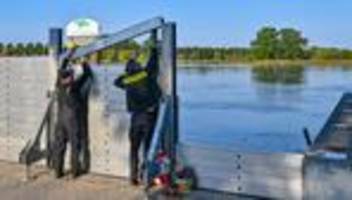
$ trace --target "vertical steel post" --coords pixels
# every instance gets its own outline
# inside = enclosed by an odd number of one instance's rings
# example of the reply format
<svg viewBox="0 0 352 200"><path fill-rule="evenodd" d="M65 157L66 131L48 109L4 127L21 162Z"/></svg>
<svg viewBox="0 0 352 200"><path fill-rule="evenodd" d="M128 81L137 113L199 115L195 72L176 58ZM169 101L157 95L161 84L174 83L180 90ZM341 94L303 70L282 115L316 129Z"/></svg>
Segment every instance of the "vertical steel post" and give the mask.
<svg viewBox="0 0 352 200"><path fill-rule="evenodd" d="M169 82L169 86L165 92L167 96L171 96L171 122L170 133L168 136L168 146L171 159L171 174L174 174L175 170L176 162L176 157L178 138L178 108L177 85L177 70L176 65L177 67L176 58L177 51L176 44L176 23L167 23L162 29L162 36L163 44L162 42L163 62L163 67L168 70Z"/></svg>
<svg viewBox="0 0 352 200"><path fill-rule="evenodd" d="M49 51L50 55L54 57L57 61L59 57L63 50L63 30L60 28L51 28L49 31Z"/></svg>
<svg viewBox="0 0 352 200"><path fill-rule="evenodd" d="M60 55L63 51L63 30L60 28L51 28L49 31L49 53L52 58L56 61L56 69L58 69L59 59ZM47 160L47 167L50 168L52 167L52 149L54 138L53 132L54 126L53 122L54 124L53 116L55 113L53 109L55 107L50 103L49 102L50 106L47 111L46 132L46 138ZM51 98L56 98L51 95L56 95L54 94L50 94L50 92L48 92L48 96Z"/></svg>

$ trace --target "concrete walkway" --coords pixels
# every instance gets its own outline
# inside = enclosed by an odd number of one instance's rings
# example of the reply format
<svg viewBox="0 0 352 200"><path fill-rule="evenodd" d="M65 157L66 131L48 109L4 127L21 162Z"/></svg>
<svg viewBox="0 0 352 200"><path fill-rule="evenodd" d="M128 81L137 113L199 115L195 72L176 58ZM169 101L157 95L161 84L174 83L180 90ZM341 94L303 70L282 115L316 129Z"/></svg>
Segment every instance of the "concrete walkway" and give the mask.
<svg viewBox="0 0 352 200"><path fill-rule="evenodd" d="M3 162L0 162L0 199L13 200L63 200L61 199L70 200L76 200L121 199L146 199L142 188L130 187L127 181L106 177L94 175L89 175L83 176L75 180L70 180L66 177L60 180L55 180L47 170L36 167L36 168L32 170L31 174L36 176L30 181L24 181L24 168L17 164L11 164Z"/></svg>
<svg viewBox="0 0 352 200"><path fill-rule="evenodd" d="M0 162L0 199L9 200L91 200L120 200L130 200L148 199L144 192L142 187L131 187L126 180L109 177L90 174L81 177L75 180L71 180L65 177L65 178L58 180L54 179L47 169L35 167L32 170L33 179L29 181L25 181L24 167L14 163ZM149 199L158 199L162 200L167 199L189 199L193 200L222 199L249 199L251 198L238 197L230 195L200 191L196 191L189 195L181 198L169 197L158 195L152 195Z"/></svg>

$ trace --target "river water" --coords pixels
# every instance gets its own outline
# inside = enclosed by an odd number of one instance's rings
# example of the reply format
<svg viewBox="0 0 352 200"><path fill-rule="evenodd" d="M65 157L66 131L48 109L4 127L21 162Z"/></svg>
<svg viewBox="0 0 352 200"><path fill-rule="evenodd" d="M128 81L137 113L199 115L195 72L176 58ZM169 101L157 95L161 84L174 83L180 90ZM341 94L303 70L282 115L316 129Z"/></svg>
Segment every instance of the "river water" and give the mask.
<svg viewBox="0 0 352 200"><path fill-rule="evenodd" d="M183 68L178 70L178 86L181 103L180 118L181 142L205 146L226 148L243 151L282 152L303 152L306 148L305 142L302 132L302 127L307 127L310 131L313 139L314 139L343 93L352 90L352 68L340 67L293 66L289 67L244 67L239 66L230 68Z"/></svg>

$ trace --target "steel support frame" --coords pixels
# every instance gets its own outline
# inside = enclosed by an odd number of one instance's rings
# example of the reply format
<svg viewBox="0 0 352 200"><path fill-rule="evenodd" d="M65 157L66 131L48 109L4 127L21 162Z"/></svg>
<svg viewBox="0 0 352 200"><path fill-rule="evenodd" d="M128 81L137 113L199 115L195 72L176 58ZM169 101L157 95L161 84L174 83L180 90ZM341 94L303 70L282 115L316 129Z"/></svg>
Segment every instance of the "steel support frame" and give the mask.
<svg viewBox="0 0 352 200"><path fill-rule="evenodd" d="M79 47L74 53L71 58L74 59L80 58L105 49L110 47L114 45L115 44L120 43L147 33L149 33L153 30L155 30L163 26L164 24L164 19L160 17L156 17L151 19L150 19L134 25L127 28L114 34L108 36L108 37L100 39L85 46ZM61 60L69 55L67 53L63 53L60 57Z"/></svg>
<svg viewBox="0 0 352 200"><path fill-rule="evenodd" d="M53 149L54 134L55 128L55 117L56 111L55 106L58 104L55 104L55 92L51 91L48 91L48 97L52 98L52 104L49 108L48 113L48 120L46 140L46 146L48 154L46 160L47 158L46 163L48 168L52 168L53 166L52 160L51 157ZM62 28L53 28L49 30L49 52L51 57L55 59L55 62L57 66L56 68L58 69L60 61L60 55L63 53L64 49L63 41L64 37L63 36L63 32L64 32Z"/></svg>
<svg viewBox="0 0 352 200"><path fill-rule="evenodd" d="M171 125L169 130L170 132L166 139L168 150L170 155L171 161L170 169L172 176L175 172L176 161L177 155L178 131L179 130L178 126L178 106L177 83L177 68L176 54L177 56L176 23L166 23L162 28L162 65L167 69L169 69L170 83L169 91L166 91L167 95L171 96L171 114L170 123Z"/></svg>
<svg viewBox="0 0 352 200"><path fill-rule="evenodd" d="M159 59L161 62L161 67L167 70L168 81L166 89L164 92L165 99L171 99L170 101L171 113L167 123L169 127L167 128L169 133L166 136L166 143L162 146L166 146L171 158L171 172L174 173L176 164L176 157L178 138L178 107L177 84L177 79L176 56L177 52L176 41L176 23L171 22L165 23L163 18L158 17L142 22L111 35L110 36L96 41L84 46L77 48L71 59L75 59L86 56L113 46L115 44L120 43L147 33L151 33L151 40L158 46L158 34L160 29L161 35L161 58ZM50 43L51 54L57 61L58 66L60 66L62 60L68 56L67 52L63 52L63 42L62 29L56 29L50 29ZM48 148L50 148L50 141L48 141Z"/></svg>

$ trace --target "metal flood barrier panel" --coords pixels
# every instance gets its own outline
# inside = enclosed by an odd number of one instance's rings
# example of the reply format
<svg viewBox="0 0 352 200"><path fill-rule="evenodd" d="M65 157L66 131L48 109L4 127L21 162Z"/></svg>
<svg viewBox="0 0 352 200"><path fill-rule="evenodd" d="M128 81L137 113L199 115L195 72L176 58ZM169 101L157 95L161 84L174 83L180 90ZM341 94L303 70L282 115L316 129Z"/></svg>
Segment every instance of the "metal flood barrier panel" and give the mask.
<svg viewBox="0 0 352 200"><path fill-rule="evenodd" d="M352 191L349 186L351 185L352 181L352 130L352 95L349 91L348 93L344 93L332 112L310 148L305 159L304 164L303 177L304 175L304 199L351 199L352 195Z"/></svg>
<svg viewBox="0 0 352 200"><path fill-rule="evenodd" d="M115 67L110 66L106 67L93 67L95 78L90 98L89 109L89 126L91 157L91 171L98 173L125 177L129 176L129 154L130 149L129 144L129 115L126 110L125 93L123 90L115 88L113 82L116 77L123 72L124 67ZM156 17L134 25L115 33L86 45L78 48L72 55L72 59L83 57L100 51L122 42L129 40L144 34L150 34L152 40L156 45L160 44L159 53L160 51L159 61L160 65L158 78L160 86L163 92L163 96L173 96L173 103L176 104L176 34L176 25L171 22L166 22L160 17ZM61 59L67 56L66 52L62 52L57 57ZM52 42L57 44L61 43L60 39ZM162 120L159 117L158 121Z"/></svg>
<svg viewBox="0 0 352 200"><path fill-rule="evenodd" d="M0 61L0 159L4 160L17 162L20 153L24 146L30 139L34 138L41 122L49 100L47 96L49 91L54 84L56 74L53 60L47 57L30 57L26 58L23 57L19 58L1 58Z"/></svg>
<svg viewBox="0 0 352 200"><path fill-rule="evenodd" d="M128 112L127 113L125 92L121 89L116 88L113 84L114 79L120 74L124 72L124 66L111 66L107 67L92 67L94 74L94 78L92 90L90 94L89 109L89 129L90 139L91 161L91 171L97 173L117 176L122 177L129 177L130 171L129 167L130 145L129 138L130 116ZM169 70L166 68L160 71L160 82L164 81L168 79ZM167 88L169 86L163 85Z"/></svg>
<svg viewBox="0 0 352 200"><path fill-rule="evenodd" d="M352 195L352 191L350 187L352 178L351 167L351 163L344 158L327 158L323 155L316 155L310 156L305 160L304 173L304 199L332 199L347 200L351 199Z"/></svg>
<svg viewBox="0 0 352 200"><path fill-rule="evenodd" d="M48 91L52 90L56 79L56 67L52 58L12 58L0 59L0 139L0 159L8 161L18 162L19 154L28 141L33 140L37 133L49 102ZM129 140L128 136L129 126L129 115L126 109L125 94L123 90L116 88L113 84L114 79L123 72L124 67L108 67L92 66L94 77L89 102L89 135L91 158L91 171L97 173L122 177L129 177ZM168 70L164 69L160 71L160 77L167 79Z"/></svg>
<svg viewBox="0 0 352 200"><path fill-rule="evenodd" d="M117 176L122 177L128 177L130 173L129 168L130 145L129 138L130 116L127 110L125 93L123 90L116 88L113 84L114 79L120 74L124 72L124 66L93 67L94 77L92 90L90 94L89 105L89 126L91 159L91 171L97 173ZM170 65L163 65L159 71L159 83L164 93L168 94L171 86L171 73L172 73ZM165 55L162 52L161 57L161 66Z"/></svg>
<svg viewBox="0 0 352 200"><path fill-rule="evenodd" d="M5 81L1 82L4 95L4 106L0 108L4 111L2 123L3 134L2 139L4 144L0 148L5 148L3 159L7 160L18 161L26 166L26 172L30 172L29 167L38 161L46 160L47 167L51 167L54 139L54 127L56 123L57 104L55 92L48 98L49 91L55 91L56 73L62 63L63 59L68 56L67 51L62 51L62 29L50 29L50 56L44 59L49 63L35 63L32 58L15 59L19 63L7 63L3 70L6 72L1 74ZM113 84L115 78L124 71L124 67L102 66L92 66L94 78L89 99L89 118L90 166L90 172L125 177L129 177L129 115L126 109L125 94L123 90L115 88ZM101 51L114 45L144 34L149 34L153 42L159 46L160 55L159 59L160 65L158 80L163 93L163 99L168 96L172 96L172 104L175 109L176 97L176 24L171 22L166 23L163 18L158 17L137 24L83 46L77 48L70 59L76 59ZM12 145L10 135L16 135ZM20 81L22 76L26 78L26 81ZM16 70L12 70L15 66L19 66ZM178 119L174 115L173 120ZM47 78L42 81L42 77ZM30 63L28 67L26 62Z"/></svg>
<svg viewBox="0 0 352 200"><path fill-rule="evenodd" d="M225 192L247 195L278 199L302 199L303 195L303 185L302 170L304 155L292 153L278 153L240 152L225 150L217 148L210 148L191 145L181 144L179 149L186 164L193 166L198 178L198 183L200 188L215 190Z"/></svg>
<svg viewBox="0 0 352 200"><path fill-rule="evenodd" d="M125 93L123 90L116 88L113 84L114 79L123 72L123 67L93 67L94 73L94 82L90 97L89 110L89 129L90 139L91 161L91 171L98 173L127 177L129 174L129 140L128 136L129 126L129 116L126 110Z"/></svg>

